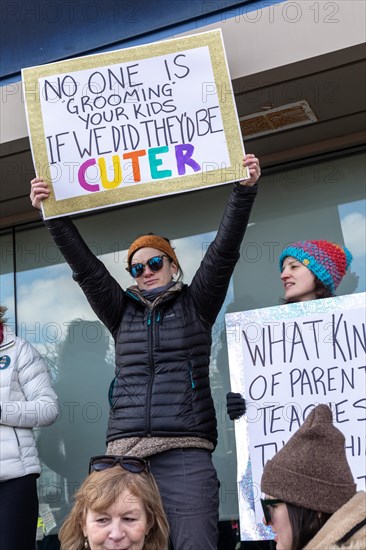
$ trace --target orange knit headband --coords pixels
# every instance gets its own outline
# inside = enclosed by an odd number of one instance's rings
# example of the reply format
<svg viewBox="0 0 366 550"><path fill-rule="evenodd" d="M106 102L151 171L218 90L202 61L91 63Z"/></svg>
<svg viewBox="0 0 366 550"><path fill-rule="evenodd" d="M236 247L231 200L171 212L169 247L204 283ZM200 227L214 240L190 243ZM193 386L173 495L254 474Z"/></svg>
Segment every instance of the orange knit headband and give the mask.
<svg viewBox="0 0 366 550"><path fill-rule="evenodd" d="M131 264L131 260L134 253L138 250L142 248L148 247L157 249L161 251L171 258L179 268L179 263L173 248L164 238L157 235L143 235L135 240L131 245L128 251L127 259L129 267Z"/></svg>

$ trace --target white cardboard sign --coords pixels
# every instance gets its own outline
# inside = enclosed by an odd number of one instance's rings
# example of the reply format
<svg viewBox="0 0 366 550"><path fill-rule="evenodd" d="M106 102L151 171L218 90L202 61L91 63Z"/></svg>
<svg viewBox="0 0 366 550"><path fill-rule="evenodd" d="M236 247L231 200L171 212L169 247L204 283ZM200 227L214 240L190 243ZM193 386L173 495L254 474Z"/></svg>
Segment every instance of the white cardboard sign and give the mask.
<svg viewBox="0 0 366 550"><path fill-rule="evenodd" d="M260 481L264 465L288 440L303 422L315 405L325 403L331 407L334 424L345 434L347 457L359 490L365 489L366 419L366 358L365 293L241 312L226 314L226 321L230 372L232 391L239 392L245 396L248 414L235 425L237 447L239 500L243 541L271 537L269 530L260 523L263 515L260 505Z"/></svg>
<svg viewBox="0 0 366 550"><path fill-rule="evenodd" d="M51 195L44 203L44 217L46 218L205 187L243 179L249 175L242 165L244 149L221 32L217 30L107 53L78 58L22 70L28 125L36 174L43 177L51 184Z"/></svg>

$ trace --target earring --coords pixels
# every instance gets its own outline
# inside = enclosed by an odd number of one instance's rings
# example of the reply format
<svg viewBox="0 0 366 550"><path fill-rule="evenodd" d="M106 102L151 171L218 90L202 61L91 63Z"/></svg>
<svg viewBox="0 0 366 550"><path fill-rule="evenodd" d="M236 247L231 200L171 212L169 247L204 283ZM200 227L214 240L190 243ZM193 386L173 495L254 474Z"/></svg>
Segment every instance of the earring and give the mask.
<svg viewBox="0 0 366 550"><path fill-rule="evenodd" d="M84 548L87 550L89 549L88 539L85 535L84 542Z"/></svg>

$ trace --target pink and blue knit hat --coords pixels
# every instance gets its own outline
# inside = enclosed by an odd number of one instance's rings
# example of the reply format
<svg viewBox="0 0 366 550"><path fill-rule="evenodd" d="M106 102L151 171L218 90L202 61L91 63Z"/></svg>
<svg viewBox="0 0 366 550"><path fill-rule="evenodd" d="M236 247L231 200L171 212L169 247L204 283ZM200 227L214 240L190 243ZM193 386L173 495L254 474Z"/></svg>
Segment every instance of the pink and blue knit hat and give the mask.
<svg viewBox="0 0 366 550"><path fill-rule="evenodd" d="M281 272L284 259L289 256L295 258L309 269L333 294L341 281L352 261L352 256L348 249L337 244L323 240L310 240L292 243L282 251L279 262Z"/></svg>

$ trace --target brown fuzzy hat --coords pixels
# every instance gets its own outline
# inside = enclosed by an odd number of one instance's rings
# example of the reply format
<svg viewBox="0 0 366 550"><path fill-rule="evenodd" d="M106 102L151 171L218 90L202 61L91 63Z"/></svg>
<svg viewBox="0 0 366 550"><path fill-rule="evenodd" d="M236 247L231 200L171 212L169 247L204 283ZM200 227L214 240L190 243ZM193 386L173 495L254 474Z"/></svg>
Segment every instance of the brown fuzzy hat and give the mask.
<svg viewBox="0 0 366 550"><path fill-rule="evenodd" d="M279 452L265 464L261 482L261 490L266 494L282 500L287 503L325 513L333 513L345 504L356 492L356 486L346 456L344 435L332 424L332 414L330 408L326 405L318 405L310 414L302 425Z"/></svg>
<svg viewBox="0 0 366 550"><path fill-rule="evenodd" d="M178 268L180 267L177 257L173 249L168 240L163 237L157 235L149 234L138 237L129 248L127 257L127 261L129 266L131 265L131 260L134 253L141 248L148 247L157 249L161 251L172 259L175 263Z"/></svg>

